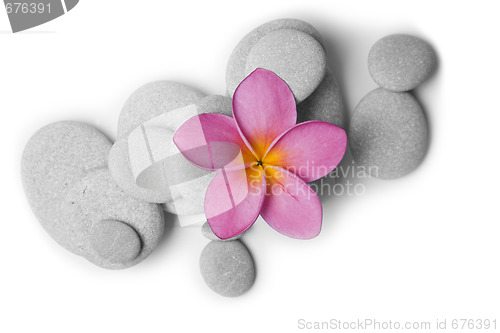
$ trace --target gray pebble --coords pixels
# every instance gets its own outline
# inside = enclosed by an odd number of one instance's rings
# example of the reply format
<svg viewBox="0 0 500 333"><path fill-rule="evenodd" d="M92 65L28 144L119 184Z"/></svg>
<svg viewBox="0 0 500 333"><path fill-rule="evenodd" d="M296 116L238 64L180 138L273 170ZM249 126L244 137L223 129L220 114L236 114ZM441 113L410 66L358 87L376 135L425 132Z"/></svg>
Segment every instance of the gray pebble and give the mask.
<svg viewBox="0 0 500 333"><path fill-rule="evenodd" d="M201 228L203 236L204 236L210 240L215 241L231 241L236 240L242 237L245 233L245 232L238 235L234 237L227 239L221 240L223 239L218 238L213 232L208 222L205 222L202 226L202 228Z"/></svg>
<svg viewBox="0 0 500 333"><path fill-rule="evenodd" d="M109 262L120 264L125 264L135 259L139 254L141 250L141 243L140 238L133 228L120 221L110 220L103 220L93 225L89 237L91 246L97 254L103 259Z"/></svg>
<svg viewBox="0 0 500 333"><path fill-rule="evenodd" d="M298 102L302 101L310 95L318 86L321 82L324 76L326 68L326 59L325 52L322 46L310 35L300 31L292 29L282 29L270 33L261 38L251 49L247 57L245 69L245 76L249 75L257 68L263 68L272 71L288 84Z"/></svg>
<svg viewBox="0 0 500 333"><path fill-rule="evenodd" d="M233 51L229 59L226 70L226 84L229 95L232 96L236 88L245 77L245 71L248 55L255 44L263 37L272 32L283 29L294 29L310 35L323 45L322 39L318 31L311 25L300 20L284 18L268 22L256 28L247 34L238 44Z"/></svg>
<svg viewBox="0 0 500 333"><path fill-rule="evenodd" d="M232 99L226 96L218 95L212 95L208 96L199 101L197 105L199 114L204 113L220 113L232 117Z"/></svg>
<svg viewBox="0 0 500 333"><path fill-rule="evenodd" d="M190 215L204 213L203 205L206 189L213 178L215 174L195 167L179 153L172 140L174 133L180 125L194 115L202 113L221 113L229 116L232 114L230 97L215 95L205 97L194 89L175 82L161 81L146 85L135 92L128 100L122 112L119 123L119 137L111 149L108 162L111 173L116 183L129 195L135 198L149 202L163 204L163 208L168 212L181 215ZM170 155L167 161L152 163L145 145L139 147L139 152L143 157L137 158L137 152L131 160L131 151L129 135L138 129L142 133L141 125L145 126L159 117L168 116L168 121L163 121L159 127L150 127L158 135L156 140L148 134L148 146L153 152L157 149L168 150ZM143 161L144 165L149 165L147 172L135 179L132 164L132 159ZM180 109L193 106L192 111L186 112Z"/></svg>
<svg viewBox="0 0 500 333"><path fill-rule="evenodd" d="M410 93L399 93L391 92L382 88L378 88L365 96L358 105L355 110L350 124L349 139L350 148L354 159L359 166L363 166L368 174L374 177L387 179L401 177L416 168L424 158L428 142L428 131L426 119L421 107L415 98Z"/></svg>
<svg viewBox="0 0 500 333"><path fill-rule="evenodd" d="M184 106L198 102L206 96L203 93L193 88L177 82L169 81L156 81L144 85L131 94L126 102L120 114L118 125L118 139L126 136L133 130L146 121L165 112L177 109Z"/></svg>
<svg viewBox="0 0 500 333"><path fill-rule="evenodd" d="M340 87L332 72L328 69L323 80L317 89L305 100L297 105L297 112L298 122L301 122L313 120L319 120L331 123L345 129L346 127L346 113L343 101Z"/></svg>
<svg viewBox="0 0 500 333"><path fill-rule="evenodd" d="M204 212L204 204L205 194L208 186L217 173L208 172L201 170L186 161L178 162L177 170L181 170L188 176L182 176L184 177L197 179L176 187L177 192L179 196L175 201L175 205L171 204L166 210L170 212L185 215L199 214ZM232 116L232 99L228 97L219 95L211 95L202 99L197 105L198 113L220 113L228 116Z"/></svg>
<svg viewBox="0 0 500 333"><path fill-rule="evenodd" d="M412 90L422 83L434 70L436 62L436 55L431 46L426 42L417 37L399 34L387 36L376 42L369 52L368 61L368 66L370 74L375 82L382 87L392 91L399 92Z"/></svg>
<svg viewBox="0 0 500 333"><path fill-rule="evenodd" d="M106 164L106 160L112 143L100 132L92 126L77 122L57 122L49 125L39 130L28 142L23 152L21 169L23 185L31 207L41 224L58 243L70 251L86 258L97 265L108 268L123 268L131 266L143 259L150 253L163 233L164 225L162 211L159 206L143 203L126 196L111 180ZM125 251L116 247L112 247L117 253L109 252L101 258L103 246L94 248L99 242L96 238L99 231L98 223L108 220L122 221L134 229L140 239L140 253L135 253L137 249L137 239L130 233L125 238L131 241L129 250ZM117 226L117 233L123 234L123 226ZM99 175L96 184L88 181ZM90 206L87 198L95 198L90 201L96 203ZM98 236L106 240L106 234ZM127 257L131 259L125 263Z"/></svg>
<svg viewBox="0 0 500 333"><path fill-rule="evenodd" d="M78 225L83 232L82 240L82 247L86 249L84 257L99 266L110 269L122 269L135 265L149 256L156 247L164 232L164 225L163 212L159 205L149 203L135 199L127 195L116 185L111 176L108 169L100 169L90 172L70 189L62 206L64 216ZM96 237L95 232L101 232L101 237ZM112 239L112 244L107 243Z"/></svg>
<svg viewBox="0 0 500 333"><path fill-rule="evenodd" d="M26 145L23 153L21 166L22 180L27 198L34 213L44 228L60 245L77 254L84 255L84 251L81 246L82 233L81 226L73 221L63 218L61 210L61 204L64 200L69 189L93 169L105 168L108 154L112 144L100 131L89 125L78 122L63 121L51 124L44 127L35 133Z"/></svg>
<svg viewBox="0 0 500 333"><path fill-rule="evenodd" d="M225 242L217 241L210 241L202 251L200 259L200 270L205 283L215 292L220 295L228 297L235 297L243 294L250 289L254 282L255 278L255 269L253 260L247 248L239 241L229 241Z"/></svg>

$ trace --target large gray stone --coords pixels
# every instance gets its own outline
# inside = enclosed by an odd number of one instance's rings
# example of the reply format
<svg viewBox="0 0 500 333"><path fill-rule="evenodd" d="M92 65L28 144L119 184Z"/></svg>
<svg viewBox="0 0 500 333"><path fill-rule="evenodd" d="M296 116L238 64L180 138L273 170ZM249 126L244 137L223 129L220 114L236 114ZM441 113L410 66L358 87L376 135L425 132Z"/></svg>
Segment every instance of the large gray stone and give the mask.
<svg viewBox="0 0 500 333"><path fill-rule="evenodd" d="M120 114L118 124L118 138L125 137L133 130L146 121L163 113L174 110L187 105L199 102L206 95L201 92L191 87L177 82L169 81L156 81L144 85L131 94L126 102Z"/></svg>
<svg viewBox="0 0 500 333"><path fill-rule="evenodd" d="M204 280L209 287L215 292L220 295L228 297L235 297L243 294L250 289L254 282L255 278L255 267L251 256L247 248L241 242L236 240L223 242L219 241L212 241L203 249L200 259L200 269Z"/></svg>
<svg viewBox="0 0 500 333"><path fill-rule="evenodd" d="M293 29L281 29L270 33L261 38L251 49L247 57L245 69L245 77L258 68L263 68L272 71L287 83L294 95L297 102L301 102L311 94L318 86L321 82L325 74L326 68L326 56L323 47L309 34Z"/></svg>
<svg viewBox="0 0 500 333"><path fill-rule="evenodd" d="M355 162L366 170L371 176L384 179L401 177L415 169L422 161L426 153L428 142L428 131L426 119L421 107L415 98L410 93L398 93L389 91L379 87L365 96L358 105L355 110L350 124L349 139L350 148Z"/></svg>
<svg viewBox="0 0 500 333"><path fill-rule="evenodd" d="M393 34L385 37L376 42L369 52L368 61L369 72L376 83L382 87L392 91L399 92L412 90L422 83L434 70L436 63L436 55L431 46L426 42L419 38L413 36L398 34Z"/></svg>
<svg viewBox="0 0 500 333"><path fill-rule="evenodd" d="M328 69L323 80L317 89L305 100L297 105L297 121L301 122L313 120L319 120L331 123L345 129L347 125L346 113L341 91L340 87L332 72Z"/></svg>
<svg viewBox="0 0 500 333"><path fill-rule="evenodd" d="M112 269L120 269L132 266L147 258L157 246L164 232L164 225L163 212L159 205L149 203L135 199L125 194L112 179L108 169L100 169L90 172L70 189L63 204L63 216L77 224L82 234L82 248L86 249L84 256L92 262L102 267ZM115 244L105 244L112 239ZM101 233L100 237L96 237L95 232Z"/></svg>
<svg viewBox="0 0 500 333"><path fill-rule="evenodd" d="M247 58L252 48L265 36L278 30L287 29L292 29L311 35L319 44L323 45L322 37L313 26L303 21L295 19L284 18L268 22L256 28L247 34L238 44L233 51L229 59L226 70L226 84L229 95L232 96L237 87L246 76L245 70L247 63Z"/></svg>
<svg viewBox="0 0 500 333"><path fill-rule="evenodd" d="M27 198L33 211L43 227L60 245L77 254L81 255L85 252L80 245L82 236L79 226L73 221L65 219L61 213L61 204L67 196L67 192L91 170L106 167L107 157L112 144L100 131L89 125L78 122L63 121L47 125L36 132L26 145L22 157L21 170L22 180Z"/></svg>
<svg viewBox="0 0 500 333"><path fill-rule="evenodd" d="M175 82L161 81L146 85L135 92L129 99L120 116L119 137L111 149L109 156L109 167L112 175L117 184L129 195L140 200L155 203L161 203L167 212L182 215L190 215L203 213L204 209L203 205L205 192L215 174L195 167L185 159L175 146L172 140L175 131L187 120L195 115L203 113L220 113L231 116L231 98L216 95L205 97L193 89Z"/></svg>
<svg viewBox="0 0 500 333"><path fill-rule="evenodd" d="M116 269L129 267L139 262L148 256L156 246L163 233L164 224L162 211L159 206L138 201L125 195L112 180L106 165L106 160L112 143L98 130L88 125L77 122L57 122L49 125L39 130L28 142L22 155L22 180L28 200L35 214L44 228L60 245L102 267ZM117 243L110 244L110 239Z"/></svg>

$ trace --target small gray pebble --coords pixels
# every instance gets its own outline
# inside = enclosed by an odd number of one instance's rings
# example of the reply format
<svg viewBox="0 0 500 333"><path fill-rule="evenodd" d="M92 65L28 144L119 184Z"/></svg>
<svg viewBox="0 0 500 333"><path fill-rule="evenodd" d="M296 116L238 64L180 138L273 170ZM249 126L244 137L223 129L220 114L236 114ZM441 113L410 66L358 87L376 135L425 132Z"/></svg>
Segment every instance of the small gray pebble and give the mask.
<svg viewBox="0 0 500 333"><path fill-rule="evenodd" d="M332 72L327 69L324 79L317 89L305 100L297 105L297 112L298 122L301 122L313 120L319 120L331 123L344 129L346 128L346 111L344 105L340 87Z"/></svg>
<svg viewBox="0 0 500 333"><path fill-rule="evenodd" d="M231 98L217 95L205 96L193 89L176 82L161 81L145 85L132 94L122 111L119 123L119 137L110 151L108 164L112 175L116 183L129 195L138 199L153 203L161 203L167 212L182 215L190 215L204 213L203 205L206 189L213 178L216 174L195 167L178 152L171 139L179 126L188 119L185 113L175 111L189 105L196 105L196 114L205 113L220 113L231 116ZM134 178L131 165L129 141L128 135L146 122L167 112L171 118L168 128L162 128L164 140L156 140L158 144L171 143L165 147L174 154L169 157L168 165L161 163L153 163L150 171L147 176L143 178L144 186L139 186ZM150 149L155 149L153 141L149 140Z"/></svg>
<svg viewBox="0 0 500 333"><path fill-rule="evenodd" d="M364 167L367 173L374 177L386 179L401 177L416 168L424 158L427 149L428 139L428 131L426 119L421 107L415 98L410 93L398 93L389 91L382 88L378 88L366 95L357 106L350 123L349 140L350 148L354 159L357 164Z"/></svg>
<svg viewBox="0 0 500 333"><path fill-rule="evenodd" d="M263 37L272 32L283 29L292 29L300 31L310 35L323 45L322 39L318 31L311 25L303 21L295 19L283 18L285 19L279 19L268 22L256 28L243 37L243 38L234 49L228 61L226 72L226 84L229 95L232 96L239 83L245 78L245 71L248 55L255 44Z"/></svg>
<svg viewBox="0 0 500 333"><path fill-rule="evenodd" d="M99 169L90 172L69 190L62 206L62 211L67 220L74 221L79 227L82 232L82 248L86 249L84 256L90 261L99 266L110 269L122 269L135 265L149 256L156 247L164 232L164 225L163 212L159 205L149 203L135 199L125 194L113 180L108 169ZM119 244L109 244L109 247L102 243L111 240L129 248L120 250ZM109 249L117 252L104 254ZM95 237L96 232L102 233L99 238ZM134 252L139 248L139 253ZM140 244L137 243L140 238Z"/></svg>
<svg viewBox="0 0 500 333"><path fill-rule="evenodd" d="M310 95L318 86L321 82L325 74L326 66L326 56L323 47L310 35L300 31L292 29L282 29L270 33L260 39L252 48L248 54L245 69L245 77L258 68L263 68L272 71L288 84L298 102L302 101Z"/></svg>
<svg viewBox="0 0 500 333"><path fill-rule="evenodd" d="M250 289L254 282L255 278L255 268L253 260L247 248L239 240L223 242L219 241L210 241L203 250L200 257L200 270L205 283L215 292L220 295L228 297L235 297L243 294Z"/></svg>
<svg viewBox="0 0 500 333"><path fill-rule="evenodd" d="M22 156L21 171L23 184L27 198L33 211L41 224L45 229L60 245L77 254L83 255L85 251L79 246L82 241L82 235L81 226L73 221L65 219L61 211L61 204L64 200L69 189L87 174L89 170L102 168L106 167L108 153L111 147L111 143L108 138L94 127L80 122L64 121L47 125L36 132L26 145Z"/></svg>
<svg viewBox="0 0 500 333"><path fill-rule="evenodd" d="M93 249L100 257L109 262L120 264L125 264L131 261L137 257L141 250L141 243L140 238L133 228L120 221L110 220L103 221L99 221L92 227L90 235L90 242Z"/></svg>
<svg viewBox="0 0 500 333"><path fill-rule="evenodd" d="M210 240L215 241L231 241L236 240L242 237L245 233L245 232L238 235L234 237L227 239L223 240L217 237L213 232L208 222L205 222L202 226L202 228L201 228L203 236L204 236Z"/></svg>
<svg viewBox="0 0 500 333"><path fill-rule="evenodd" d="M399 92L412 90L418 86L431 74L435 67L436 61L436 55L431 46L426 42L419 38L413 36L398 34L393 34L385 37L376 42L369 52L368 61L368 65L369 71L374 81L382 87L392 91Z"/></svg>

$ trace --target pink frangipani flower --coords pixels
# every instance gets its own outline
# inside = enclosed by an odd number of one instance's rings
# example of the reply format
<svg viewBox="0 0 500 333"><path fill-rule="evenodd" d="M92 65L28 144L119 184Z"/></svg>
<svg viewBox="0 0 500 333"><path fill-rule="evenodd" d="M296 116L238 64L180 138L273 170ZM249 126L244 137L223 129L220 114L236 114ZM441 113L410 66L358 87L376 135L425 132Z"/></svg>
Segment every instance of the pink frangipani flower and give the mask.
<svg viewBox="0 0 500 333"><path fill-rule="evenodd" d="M344 130L330 123L319 121L310 121L296 124L297 114L294 96L287 84L271 71L258 68L240 83L233 96L232 108L233 118L220 114L201 114L186 121L174 135L174 143L189 161L200 168L217 172L207 189L204 205L207 220L213 232L221 239L231 238L247 230L255 222L259 215L275 230L292 238L307 239L317 236L321 230L322 218L322 205L317 195L307 183L327 175L340 163L346 150L347 138Z"/></svg>

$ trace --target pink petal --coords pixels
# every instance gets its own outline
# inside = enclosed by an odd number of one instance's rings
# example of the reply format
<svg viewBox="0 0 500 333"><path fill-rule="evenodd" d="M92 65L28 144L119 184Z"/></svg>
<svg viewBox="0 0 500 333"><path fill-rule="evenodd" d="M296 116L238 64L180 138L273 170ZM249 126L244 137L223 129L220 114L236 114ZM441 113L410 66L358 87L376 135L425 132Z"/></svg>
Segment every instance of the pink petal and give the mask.
<svg viewBox="0 0 500 333"><path fill-rule="evenodd" d="M277 231L289 237L300 239L309 239L318 235L321 229L322 221L322 205L316 193L303 181L286 170L268 166L266 169L267 193L265 201L261 211L261 215L270 226Z"/></svg>
<svg viewBox="0 0 500 333"><path fill-rule="evenodd" d="M205 198L205 213L208 222L212 230L216 236L222 239L227 239L242 233L250 227L256 220L259 214L265 195L265 178L262 168L253 166L245 169L221 170L212 181L207 190Z"/></svg>
<svg viewBox="0 0 500 333"><path fill-rule="evenodd" d="M279 166L288 170L307 182L321 178L331 172L340 162L345 154L347 143L347 137L344 130L330 123L319 121L311 121L298 124L287 131L277 138L270 148L264 159L264 164Z"/></svg>
<svg viewBox="0 0 500 333"><path fill-rule="evenodd" d="M294 96L287 84L272 72L264 69L258 68L243 80L237 88L233 96L233 116L242 135L246 139L258 158L262 157L273 140L283 132L296 124L297 116Z"/></svg>
<svg viewBox="0 0 500 333"><path fill-rule="evenodd" d="M255 159L242 140L235 123L234 119L225 115L214 113L202 114L192 117L179 127L174 136L173 140L177 147L187 160L200 168L211 171L226 167L229 165L240 165Z"/></svg>

